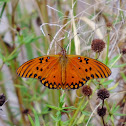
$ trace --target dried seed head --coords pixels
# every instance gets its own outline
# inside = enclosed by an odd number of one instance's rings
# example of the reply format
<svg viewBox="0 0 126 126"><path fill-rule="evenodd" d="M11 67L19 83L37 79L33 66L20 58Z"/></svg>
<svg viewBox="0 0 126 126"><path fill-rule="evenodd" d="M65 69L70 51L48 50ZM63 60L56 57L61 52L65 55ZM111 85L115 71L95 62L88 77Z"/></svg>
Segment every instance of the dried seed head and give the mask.
<svg viewBox="0 0 126 126"><path fill-rule="evenodd" d="M85 85L82 87L82 92L84 95L90 97L88 96L92 95L92 89L89 87L91 86Z"/></svg>
<svg viewBox="0 0 126 126"><path fill-rule="evenodd" d="M99 53L99 52L103 51L103 50L105 47L105 42L103 40L99 39L94 39L92 42L91 46L92 50Z"/></svg>
<svg viewBox="0 0 126 126"><path fill-rule="evenodd" d="M36 22L39 27L42 23L40 18L39 15L36 19Z"/></svg>
<svg viewBox="0 0 126 126"><path fill-rule="evenodd" d="M18 33L19 32L20 32L21 29L18 25L16 29Z"/></svg>
<svg viewBox="0 0 126 126"><path fill-rule="evenodd" d="M112 27L112 23L111 22L107 22L106 25L108 28Z"/></svg>
<svg viewBox="0 0 126 126"><path fill-rule="evenodd" d="M123 48L121 52L123 53L121 54L126 54L126 48Z"/></svg>
<svg viewBox="0 0 126 126"><path fill-rule="evenodd" d="M0 106L2 106L5 102L6 98L4 94L3 94L1 95L0 96Z"/></svg>
<svg viewBox="0 0 126 126"><path fill-rule="evenodd" d="M25 114L29 114L30 110L26 108L27 109L24 109L22 113Z"/></svg>
<svg viewBox="0 0 126 126"><path fill-rule="evenodd" d="M100 108L102 107L98 107L97 112L98 115L102 117L106 115L106 108L104 107Z"/></svg>
<svg viewBox="0 0 126 126"><path fill-rule="evenodd" d="M110 95L108 90L104 88L105 89L100 89L97 93L98 98L100 98L102 100L106 99L107 97L108 99Z"/></svg>

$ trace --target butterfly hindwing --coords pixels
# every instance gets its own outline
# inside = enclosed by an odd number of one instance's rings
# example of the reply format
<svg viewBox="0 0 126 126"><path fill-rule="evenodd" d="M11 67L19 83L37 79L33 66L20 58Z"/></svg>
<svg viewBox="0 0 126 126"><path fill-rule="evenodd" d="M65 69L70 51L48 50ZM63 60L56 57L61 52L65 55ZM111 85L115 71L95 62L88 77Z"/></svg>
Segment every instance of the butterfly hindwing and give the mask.
<svg viewBox="0 0 126 126"><path fill-rule="evenodd" d="M72 60L68 60L68 62L66 68L67 69L66 72L66 85L65 83L64 90L65 88L68 89L78 89L78 88L83 86L87 81L85 80L86 81L82 80L82 76L79 71L78 66L78 65L73 63L73 62L70 61ZM81 71L82 75L83 74L85 73Z"/></svg>
<svg viewBox="0 0 126 126"><path fill-rule="evenodd" d="M61 64L58 62L56 62L50 70L49 72L48 70L48 74L45 75L43 80L40 80L43 85L44 83L44 86L48 87L50 89L61 89L62 87L62 76L61 78L62 73L61 68Z"/></svg>

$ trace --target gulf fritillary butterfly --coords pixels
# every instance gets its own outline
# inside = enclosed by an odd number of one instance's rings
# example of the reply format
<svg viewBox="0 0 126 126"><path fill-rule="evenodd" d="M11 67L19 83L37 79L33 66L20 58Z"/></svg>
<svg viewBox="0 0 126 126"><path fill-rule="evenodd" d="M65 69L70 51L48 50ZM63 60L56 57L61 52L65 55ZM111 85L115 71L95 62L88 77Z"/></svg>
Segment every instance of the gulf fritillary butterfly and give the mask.
<svg viewBox="0 0 126 126"><path fill-rule="evenodd" d="M61 53L60 53L56 55L48 55L36 58L28 61L23 64L17 69L17 73L20 77L31 78L35 78L39 79L42 84L47 87L51 89L77 89L83 86L88 80L96 78L106 78L110 76L111 75L111 71L106 65L101 62L94 59L78 55L67 55L65 49L62 49Z"/></svg>

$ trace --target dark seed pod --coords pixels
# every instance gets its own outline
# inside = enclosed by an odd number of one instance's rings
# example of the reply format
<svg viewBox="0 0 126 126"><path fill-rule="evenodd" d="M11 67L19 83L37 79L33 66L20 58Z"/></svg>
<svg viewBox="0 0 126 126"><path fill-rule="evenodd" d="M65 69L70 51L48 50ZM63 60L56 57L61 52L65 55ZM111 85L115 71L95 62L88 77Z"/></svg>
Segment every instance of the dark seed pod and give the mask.
<svg viewBox="0 0 126 126"><path fill-rule="evenodd" d="M82 92L84 95L90 97L88 96L92 95L92 89L89 87L91 86L85 85L82 87Z"/></svg>
<svg viewBox="0 0 126 126"><path fill-rule="evenodd" d="M5 95L3 94L1 95L0 96L0 106L1 106L5 103L6 99Z"/></svg>
<svg viewBox="0 0 126 126"><path fill-rule="evenodd" d="M19 32L20 32L21 29L18 25L16 29L18 33Z"/></svg>
<svg viewBox="0 0 126 126"><path fill-rule="evenodd" d="M103 100L107 98L109 98L110 94L108 90L104 88L105 89L100 89L97 93L98 99L99 97L102 101Z"/></svg>
<svg viewBox="0 0 126 126"><path fill-rule="evenodd" d="M22 113L27 115L28 113L29 115L30 110L26 108L27 109L24 109Z"/></svg>
<svg viewBox="0 0 126 126"><path fill-rule="evenodd" d="M100 108L102 107L98 107L97 112L97 114L101 117L105 116L106 114L106 108L104 107Z"/></svg>
<svg viewBox="0 0 126 126"><path fill-rule="evenodd" d="M99 39L95 39L92 41L91 48L94 52L100 53L102 50L103 52L103 50L105 47L105 42L103 40Z"/></svg>
<svg viewBox="0 0 126 126"><path fill-rule="evenodd" d="M126 54L126 48L123 48L121 52L123 53L121 54Z"/></svg>

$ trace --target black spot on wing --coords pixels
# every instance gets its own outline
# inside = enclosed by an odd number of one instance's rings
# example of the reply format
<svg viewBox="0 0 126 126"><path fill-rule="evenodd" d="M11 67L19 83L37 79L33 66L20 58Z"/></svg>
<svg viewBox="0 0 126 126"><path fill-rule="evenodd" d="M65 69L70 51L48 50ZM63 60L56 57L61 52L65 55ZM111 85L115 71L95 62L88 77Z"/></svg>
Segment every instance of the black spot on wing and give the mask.
<svg viewBox="0 0 126 126"><path fill-rule="evenodd" d="M29 79L32 75L32 72L29 76Z"/></svg>
<svg viewBox="0 0 126 126"><path fill-rule="evenodd" d="M40 69L38 68L40 67L36 67L36 70Z"/></svg>
<svg viewBox="0 0 126 126"><path fill-rule="evenodd" d="M85 69L86 72L89 72L87 71L89 70Z"/></svg>
<svg viewBox="0 0 126 126"><path fill-rule="evenodd" d="M41 71L43 71L42 67L40 70Z"/></svg>
<svg viewBox="0 0 126 126"><path fill-rule="evenodd" d="M86 81L86 79L82 78L83 81Z"/></svg>
<svg viewBox="0 0 126 126"><path fill-rule="evenodd" d="M91 71L92 69L90 66L89 70Z"/></svg>
<svg viewBox="0 0 126 126"><path fill-rule="evenodd" d="M37 75L38 74L34 74L34 79Z"/></svg>
<svg viewBox="0 0 126 126"><path fill-rule="evenodd" d="M88 64L89 59L85 58L83 59L87 62L85 63Z"/></svg>
<svg viewBox="0 0 126 126"><path fill-rule="evenodd" d="M38 63L42 63L43 58L39 58L40 62Z"/></svg>
<svg viewBox="0 0 126 126"><path fill-rule="evenodd" d="M41 79L41 76L38 76L38 79Z"/></svg>
<svg viewBox="0 0 126 126"><path fill-rule="evenodd" d="M95 75L91 74L91 77L94 78L94 76Z"/></svg>
<svg viewBox="0 0 126 126"><path fill-rule="evenodd" d="M47 78L42 78L42 80L45 80Z"/></svg>
<svg viewBox="0 0 126 126"><path fill-rule="evenodd" d="M90 77L86 76L86 79L89 80L90 80Z"/></svg>

